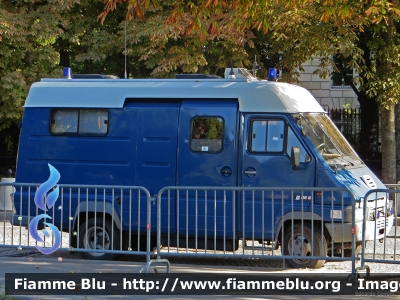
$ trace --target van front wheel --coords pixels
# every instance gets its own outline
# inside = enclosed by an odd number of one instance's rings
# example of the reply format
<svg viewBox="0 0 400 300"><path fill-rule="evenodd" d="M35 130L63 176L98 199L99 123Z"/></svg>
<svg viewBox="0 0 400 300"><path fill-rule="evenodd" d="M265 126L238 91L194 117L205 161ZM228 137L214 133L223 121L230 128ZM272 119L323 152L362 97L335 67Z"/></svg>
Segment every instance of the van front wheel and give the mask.
<svg viewBox="0 0 400 300"><path fill-rule="evenodd" d="M285 256L304 256L302 257L311 256L327 256L327 246L326 239L316 230L312 231L307 223L302 226L298 223L293 226L286 229L284 235L284 239L283 252ZM307 268L318 269L323 267L325 260L308 259L304 258L298 259L287 259L286 261L289 267L296 268Z"/></svg>
<svg viewBox="0 0 400 300"><path fill-rule="evenodd" d="M79 248L87 249L102 250L113 250L111 249L117 250L119 246L119 231L116 227L112 228L111 221L106 219L104 223L102 218L99 217L95 219L93 218L87 220L80 225L79 232ZM96 252L80 252L81 256L86 259L99 260L113 260L117 258L119 254Z"/></svg>
<svg viewBox="0 0 400 300"><path fill-rule="evenodd" d="M362 249L362 245L359 241L356 245L355 251L355 255L356 257L361 253ZM348 249L344 249L343 252L343 256L346 257L352 257L352 248Z"/></svg>

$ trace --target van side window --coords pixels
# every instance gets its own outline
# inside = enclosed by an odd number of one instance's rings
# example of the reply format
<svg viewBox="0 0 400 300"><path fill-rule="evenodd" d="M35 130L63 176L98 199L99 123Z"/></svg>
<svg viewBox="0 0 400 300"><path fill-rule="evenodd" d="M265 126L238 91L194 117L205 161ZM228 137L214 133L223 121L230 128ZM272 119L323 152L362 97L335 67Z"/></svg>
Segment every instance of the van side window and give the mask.
<svg viewBox="0 0 400 300"><path fill-rule="evenodd" d="M76 133L77 135L77 130L79 110L77 109L56 109L52 111L51 121L51 125L50 132L56 134L71 134Z"/></svg>
<svg viewBox="0 0 400 300"><path fill-rule="evenodd" d="M250 152L283 152L284 140L284 134L285 124L283 120L253 120L251 124L251 141Z"/></svg>
<svg viewBox="0 0 400 300"><path fill-rule="evenodd" d="M300 148L300 162L308 162L311 160L310 157L295 135L290 127L288 127L288 136L286 152L289 157L291 156L291 148L295 146Z"/></svg>
<svg viewBox="0 0 400 300"><path fill-rule="evenodd" d="M190 149L195 152L200 152L217 153L222 151L223 131L224 124L223 123L223 119L219 117L194 117L191 122L191 134Z"/></svg>
<svg viewBox="0 0 400 300"><path fill-rule="evenodd" d="M108 119L108 111L104 109L81 109L79 116L79 134L94 134L103 135L107 133Z"/></svg>
<svg viewBox="0 0 400 300"><path fill-rule="evenodd" d="M51 122L50 131L52 134L65 135L105 135L108 130L108 110L104 109L53 109L51 115Z"/></svg>

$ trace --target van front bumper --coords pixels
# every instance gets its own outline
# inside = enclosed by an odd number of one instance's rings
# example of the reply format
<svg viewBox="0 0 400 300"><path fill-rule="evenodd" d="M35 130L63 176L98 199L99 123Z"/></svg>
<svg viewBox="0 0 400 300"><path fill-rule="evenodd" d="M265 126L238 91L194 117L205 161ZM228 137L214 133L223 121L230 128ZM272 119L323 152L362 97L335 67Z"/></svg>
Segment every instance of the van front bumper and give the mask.
<svg viewBox="0 0 400 300"><path fill-rule="evenodd" d="M354 233L356 242L362 241L363 221L357 221L354 225L354 230L351 223L326 222L325 226L331 237L335 243L348 242L352 242L352 236ZM365 237L365 241L378 240L383 238L387 236L393 225L394 220L394 216L392 215L387 217L381 217L380 219L371 221L366 221Z"/></svg>

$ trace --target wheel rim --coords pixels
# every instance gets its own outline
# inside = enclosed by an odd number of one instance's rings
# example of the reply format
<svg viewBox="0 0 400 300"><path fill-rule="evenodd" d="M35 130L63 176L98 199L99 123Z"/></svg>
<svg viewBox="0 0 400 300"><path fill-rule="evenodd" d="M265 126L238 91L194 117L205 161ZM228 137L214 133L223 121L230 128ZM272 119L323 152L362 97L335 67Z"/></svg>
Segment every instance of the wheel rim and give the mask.
<svg viewBox="0 0 400 300"><path fill-rule="evenodd" d="M312 245L309 238L300 234L294 234L292 238L289 240L288 247L288 253L293 256L311 256L312 250ZM307 259L293 259L296 263L301 264L305 264L309 262L311 260Z"/></svg>
<svg viewBox="0 0 400 300"><path fill-rule="evenodd" d="M104 250L108 250L110 249L111 241L109 234L100 227L95 227L97 228L91 227L93 228L89 228L83 238L83 242L85 246L86 249ZM104 255L104 253L98 252L89 252L90 255L95 256L100 256ZM103 240L104 242L104 248L103 245Z"/></svg>

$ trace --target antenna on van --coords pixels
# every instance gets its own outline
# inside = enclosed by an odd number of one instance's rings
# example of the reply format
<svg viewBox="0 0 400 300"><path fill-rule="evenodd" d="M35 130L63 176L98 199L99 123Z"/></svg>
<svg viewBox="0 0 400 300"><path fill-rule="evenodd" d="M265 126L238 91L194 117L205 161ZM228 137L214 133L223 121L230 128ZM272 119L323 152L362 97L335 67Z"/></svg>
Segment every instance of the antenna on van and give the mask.
<svg viewBox="0 0 400 300"><path fill-rule="evenodd" d="M257 77L256 75L257 71L261 69L261 68L260 64L259 66L256 60L256 56L255 54L255 59L253 63L253 76L256 77Z"/></svg>
<svg viewBox="0 0 400 300"><path fill-rule="evenodd" d="M233 70L233 62L231 62L231 70L229 74L228 79L236 79L236 78L235 74Z"/></svg>
<svg viewBox="0 0 400 300"><path fill-rule="evenodd" d="M124 45L125 51L125 67L124 78L127 79L127 32L126 25L127 21L125 19L125 28L124 32L125 38L125 47Z"/></svg>

